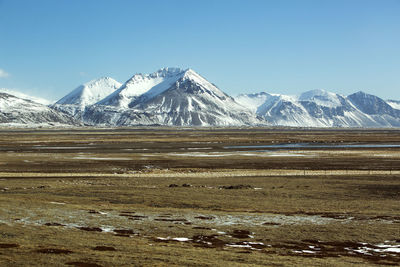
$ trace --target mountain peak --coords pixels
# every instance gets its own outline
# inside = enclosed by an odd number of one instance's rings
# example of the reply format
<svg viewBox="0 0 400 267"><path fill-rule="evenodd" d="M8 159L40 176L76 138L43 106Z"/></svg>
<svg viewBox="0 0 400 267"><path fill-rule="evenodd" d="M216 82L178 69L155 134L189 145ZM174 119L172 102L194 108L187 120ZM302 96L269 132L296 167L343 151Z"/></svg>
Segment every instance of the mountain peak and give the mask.
<svg viewBox="0 0 400 267"><path fill-rule="evenodd" d="M144 97L149 98L162 92L170 87L174 83L179 79L185 75L185 71L179 68L165 67L167 68L162 68L153 73L149 74L136 73L128 80L117 90L99 102L97 104L104 105L109 105L123 108L127 108L133 101L140 97Z"/></svg>
<svg viewBox="0 0 400 267"><path fill-rule="evenodd" d="M111 84L115 85L116 84L121 84L115 80L114 79L110 77L105 76L97 79L92 80L83 84L82 86L86 87L84 88L89 88L94 87L100 85L104 85L104 83L107 84Z"/></svg>
<svg viewBox="0 0 400 267"><path fill-rule="evenodd" d="M180 74L181 74L182 76L185 71L183 69L170 67L166 67L158 70L157 71L150 74L137 73L132 76L126 83L125 81L124 87L137 83L141 83L147 80L155 79L160 78L166 78L176 76Z"/></svg>
<svg viewBox="0 0 400 267"><path fill-rule="evenodd" d="M176 74L184 72L184 70L180 68L174 67L165 67L160 69L154 73L152 74L157 74L158 76L162 76L164 77L170 75L176 75Z"/></svg>
<svg viewBox="0 0 400 267"><path fill-rule="evenodd" d="M400 113L396 110L388 103L382 99L374 95L368 94L364 92L360 91L355 93L348 96L348 99L360 110L365 113L369 115L384 115L382 114L390 115L396 117L400 115Z"/></svg>
<svg viewBox="0 0 400 267"><path fill-rule="evenodd" d="M104 81L116 81L114 79L108 76L104 76L97 79L98 80L101 81L99 80Z"/></svg>
<svg viewBox="0 0 400 267"><path fill-rule="evenodd" d="M97 102L113 92L121 86L121 84L115 80L109 77L103 77L96 79L92 80L78 87L70 93L63 97L63 98L56 102L56 104L70 104L74 105L85 106L93 104Z"/></svg>
<svg viewBox="0 0 400 267"><path fill-rule="evenodd" d="M321 106L334 107L340 106L342 104L341 97L338 95L334 93L321 89L314 89L316 90L312 90L302 93L299 97L299 101L312 101L316 103Z"/></svg>
<svg viewBox="0 0 400 267"><path fill-rule="evenodd" d="M186 71L182 69L174 67L165 67L160 69L155 72L149 74L139 73L134 74L125 84L131 83L140 82L147 79L158 78L164 78L179 75L177 74L182 74Z"/></svg>
<svg viewBox="0 0 400 267"><path fill-rule="evenodd" d="M368 95L368 94L360 90L361 91L359 91L355 93L351 94L352 95L357 96L355 95L362 96Z"/></svg>
<svg viewBox="0 0 400 267"><path fill-rule="evenodd" d="M316 97L323 96L327 97L328 96L334 95L336 94L327 91L323 89L313 89L315 90L310 90L303 93L299 96L299 100L311 100Z"/></svg>
<svg viewBox="0 0 400 267"><path fill-rule="evenodd" d="M348 98L353 99L376 99L373 101L378 101L379 99L379 101L383 100L378 97L374 95L372 95L362 91L359 91L350 95L348 95Z"/></svg>
<svg viewBox="0 0 400 267"><path fill-rule="evenodd" d="M367 94L365 92L360 90L361 91L356 92L356 94Z"/></svg>
<svg viewBox="0 0 400 267"><path fill-rule="evenodd" d="M224 97L225 94L215 85L196 72L192 69L188 68L188 69L184 71L182 79L182 81L186 81L189 80L193 82L202 87L202 88L214 93L215 94L221 97Z"/></svg>
<svg viewBox="0 0 400 267"><path fill-rule="evenodd" d="M192 69L189 68L185 70L184 69L182 77L184 80L187 79L205 79L203 78L197 73Z"/></svg>

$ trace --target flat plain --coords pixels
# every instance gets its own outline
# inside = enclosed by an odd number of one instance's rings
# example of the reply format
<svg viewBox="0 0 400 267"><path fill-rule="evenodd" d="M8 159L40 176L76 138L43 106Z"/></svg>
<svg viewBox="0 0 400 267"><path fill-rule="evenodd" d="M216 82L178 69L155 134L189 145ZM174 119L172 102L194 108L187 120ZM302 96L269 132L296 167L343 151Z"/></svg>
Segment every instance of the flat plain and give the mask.
<svg viewBox="0 0 400 267"><path fill-rule="evenodd" d="M302 129L280 128L183 128L139 127L111 129L0 129L0 266L187 266L337 266L400 265L400 130L386 129Z"/></svg>

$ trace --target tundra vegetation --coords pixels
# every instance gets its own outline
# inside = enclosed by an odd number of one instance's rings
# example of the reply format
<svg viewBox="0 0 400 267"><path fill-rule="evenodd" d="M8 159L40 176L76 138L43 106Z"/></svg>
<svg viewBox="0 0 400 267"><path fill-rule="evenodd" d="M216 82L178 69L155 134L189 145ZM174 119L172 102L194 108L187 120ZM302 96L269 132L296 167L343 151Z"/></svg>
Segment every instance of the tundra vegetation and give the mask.
<svg viewBox="0 0 400 267"><path fill-rule="evenodd" d="M237 265L304 266L398 265L400 261L400 130L256 128L136 128L110 129L89 128L66 129L1 129L0 138L0 266L151 266L233 266Z"/></svg>

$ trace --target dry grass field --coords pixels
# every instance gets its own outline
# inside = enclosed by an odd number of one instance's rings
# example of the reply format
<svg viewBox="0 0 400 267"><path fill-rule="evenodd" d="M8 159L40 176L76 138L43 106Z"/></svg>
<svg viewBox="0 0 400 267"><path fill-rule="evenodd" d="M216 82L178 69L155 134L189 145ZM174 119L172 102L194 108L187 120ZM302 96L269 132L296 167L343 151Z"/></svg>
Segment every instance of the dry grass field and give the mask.
<svg viewBox="0 0 400 267"><path fill-rule="evenodd" d="M400 130L238 128L128 128L124 129L0 129L0 266L304 266L363 266L400 265Z"/></svg>

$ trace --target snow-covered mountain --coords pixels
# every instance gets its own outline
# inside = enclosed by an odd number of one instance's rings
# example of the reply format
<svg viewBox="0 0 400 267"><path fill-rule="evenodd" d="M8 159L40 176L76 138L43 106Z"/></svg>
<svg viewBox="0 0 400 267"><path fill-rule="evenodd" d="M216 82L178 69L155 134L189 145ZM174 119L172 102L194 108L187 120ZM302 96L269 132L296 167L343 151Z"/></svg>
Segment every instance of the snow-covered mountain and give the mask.
<svg viewBox="0 0 400 267"><path fill-rule="evenodd" d="M19 98L30 100L44 105L49 105L53 102L52 101L42 98L25 94L18 91L5 88L0 88L0 93L5 93L10 95L15 96Z"/></svg>
<svg viewBox="0 0 400 267"><path fill-rule="evenodd" d="M64 112L70 115L74 116L83 112L87 106L92 105L101 100L115 91L123 85L110 77L103 77L98 79L90 81L78 87L70 93L65 96L56 102L52 107L57 110Z"/></svg>
<svg viewBox="0 0 400 267"><path fill-rule="evenodd" d="M341 95L321 90L312 90L304 93L299 96L290 96L274 94L261 93L257 94L239 95L236 99L239 103L255 111L258 115L263 117L272 125L308 127L400 127L400 113L390 105L383 100L375 96L359 92L346 97ZM264 97L265 101L260 104L260 96Z"/></svg>
<svg viewBox="0 0 400 267"><path fill-rule="evenodd" d="M122 84L113 79L109 77L103 77L98 79L90 81L78 87L70 93L59 100L55 104L72 104L76 105L85 106L93 104L99 101L105 97L112 93L122 85Z"/></svg>
<svg viewBox="0 0 400 267"><path fill-rule="evenodd" d="M366 114L375 121L381 126L391 126L400 127L400 110L394 108L385 101L379 97L362 92L358 92L348 96L348 98L354 105L354 106L365 114Z"/></svg>
<svg viewBox="0 0 400 267"><path fill-rule="evenodd" d="M231 97L224 93L214 85L191 69L184 70L176 68L165 68L151 74L136 74L118 89L93 105L87 106L82 114L78 114L85 123L95 125L127 126L134 125L164 125L187 126L225 126L256 125L265 124L264 120L258 117L246 108L240 105Z"/></svg>
<svg viewBox="0 0 400 267"><path fill-rule="evenodd" d="M57 111L47 106L28 99L25 99L5 93L0 93L0 126L24 126L22 127L52 126L81 125L80 122L64 113Z"/></svg>

